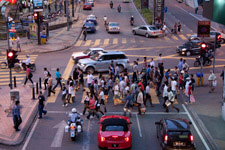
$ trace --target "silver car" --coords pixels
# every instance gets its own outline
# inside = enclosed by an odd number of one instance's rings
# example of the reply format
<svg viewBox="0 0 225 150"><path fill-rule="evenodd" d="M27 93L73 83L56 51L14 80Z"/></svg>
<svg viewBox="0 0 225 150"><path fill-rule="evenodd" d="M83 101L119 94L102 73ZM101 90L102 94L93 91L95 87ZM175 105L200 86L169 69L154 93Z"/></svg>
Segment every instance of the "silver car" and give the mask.
<svg viewBox="0 0 225 150"><path fill-rule="evenodd" d="M106 28L106 30L109 34L109 32L112 33L110 32L119 33L120 32L120 28L118 23L116 22L109 22Z"/></svg>
<svg viewBox="0 0 225 150"><path fill-rule="evenodd" d="M198 40L204 41L203 40L206 42L214 43L215 41L215 37L216 33L220 33L218 34L222 37L220 37L221 39L221 43L225 43L224 35L223 37L222 34L219 32L214 31L210 31L210 36L208 37L203 37L205 38L201 37L197 37L197 34L193 35L192 34L189 38L189 41Z"/></svg>
<svg viewBox="0 0 225 150"><path fill-rule="evenodd" d="M79 68L84 72L88 72L90 71L91 73L98 72L104 72L108 71L109 65L110 65L112 60L114 61L114 63L119 65L119 68L121 72L126 68L128 69L129 67L129 60L125 54L126 53L124 53L120 51L102 51L104 52L99 52L93 56L87 59L80 59L78 62L78 68Z"/></svg>
<svg viewBox="0 0 225 150"><path fill-rule="evenodd" d="M151 37L157 37L161 35L162 34L162 30L159 29L152 25L143 25L136 27L132 29L132 32L135 36L136 34L138 35L142 35L148 38Z"/></svg>

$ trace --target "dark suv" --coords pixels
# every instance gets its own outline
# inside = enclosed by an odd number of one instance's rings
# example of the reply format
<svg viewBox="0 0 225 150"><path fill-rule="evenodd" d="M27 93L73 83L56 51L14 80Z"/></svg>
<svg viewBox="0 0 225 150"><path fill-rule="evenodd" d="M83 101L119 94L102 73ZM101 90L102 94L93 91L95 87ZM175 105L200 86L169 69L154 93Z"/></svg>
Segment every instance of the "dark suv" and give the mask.
<svg viewBox="0 0 225 150"><path fill-rule="evenodd" d="M194 138L190 130L190 126L191 122L189 122L185 119L175 118L177 119L163 119L158 122L155 122L156 126L157 133L157 137L159 140L162 150L183 149L181 150L195 150Z"/></svg>

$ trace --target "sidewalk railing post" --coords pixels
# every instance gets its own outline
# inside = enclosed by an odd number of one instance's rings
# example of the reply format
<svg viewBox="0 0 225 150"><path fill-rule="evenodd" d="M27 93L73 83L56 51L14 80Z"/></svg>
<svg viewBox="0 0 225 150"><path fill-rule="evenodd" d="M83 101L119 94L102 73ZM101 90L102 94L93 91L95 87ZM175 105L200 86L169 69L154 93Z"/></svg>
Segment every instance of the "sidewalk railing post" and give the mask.
<svg viewBox="0 0 225 150"><path fill-rule="evenodd" d="M35 88L36 87L32 86L32 100L35 100Z"/></svg>
<svg viewBox="0 0 225 150"><path fill-rule="evenodd" d="M14 76L14 88L18 87L16 85L16 76Z"/></svg>
<svg viewBox="0 0 225 150"><path fill-rule="evenodd" d="M40 93L39 92L38 85L38 81L36 84L36 94Z"/></svg>
<svg viewBox="0 0 225 150"><path fill-rule="evenodd" d="M41 78L40 76L39 81L39 88L42 89Z"/></svg>

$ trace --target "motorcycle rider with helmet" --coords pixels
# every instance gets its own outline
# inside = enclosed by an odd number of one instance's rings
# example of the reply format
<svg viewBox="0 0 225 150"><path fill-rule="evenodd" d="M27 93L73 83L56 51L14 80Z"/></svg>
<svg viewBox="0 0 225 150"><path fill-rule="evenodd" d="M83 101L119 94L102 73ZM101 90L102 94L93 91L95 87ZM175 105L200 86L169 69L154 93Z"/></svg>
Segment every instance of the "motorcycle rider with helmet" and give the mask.
<svg viewBox="0 0 225 150"><path fill-rule="evenodd" d="M31 62L31 60L29 54L26 55L27 59L26 60L22 60L22 66L24 70L26 70L26 66L30 66Z"/></svg>
<svg viewBox="0 0 225 150"><path fill-rule="evenodd" d="M110 1L110 6L111 10L113 7L113 3L114 2Z"/></svg>
<svg viewBox="0 0 225 150"><path fill-rule="evenodd" d="M81 123L82 122L77 122L77 118L78 120L80 118L80 114L78 113L76 108L72 108L71 112L73 113L69 113L68 116L70 119L71 123L76 123L76 125L81 125L81 131L83 131L83 127Z"/></svg>
<svg viewBox="0 0 225 150"><path fill-rule="evenodd" d="M121 8L120 3L117 8L118 12L120 13L121 12Z"/></svg>
<svg viewBox="0 0 225 150"><path fill-rule="evenodd" d="M134 23L134 17L132 15L130 19L130 24L133 25Z"/></svg>
<svg viewBox="0 0 225 150"><path fill-rule="evenodd" d="M106 26L107 24L107 17L105 16L103 17L104 23Z"/></svg>

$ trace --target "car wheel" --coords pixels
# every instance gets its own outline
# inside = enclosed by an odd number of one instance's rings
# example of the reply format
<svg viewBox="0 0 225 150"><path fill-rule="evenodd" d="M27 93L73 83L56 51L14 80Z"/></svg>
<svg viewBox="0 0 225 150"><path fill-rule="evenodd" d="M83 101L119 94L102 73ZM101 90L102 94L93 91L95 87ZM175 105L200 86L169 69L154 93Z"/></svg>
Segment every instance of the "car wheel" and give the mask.
<svg viewBox="0 0 225 150"><path fill-rule="evenodd" d="M92 75L95 71L93 67L88 67L86 70L86 72L90 72Z"/></svg>
<svg viewBox="0 0 225 150"><path fill-rule="evenodd" d="M124 71L124 66L123 65L119 65L119 69L120 73Z"/></svg>
<svg viewBox="0 0 225 150"><path fill-rule="evenodd" d="M135 35L136 35L136 31L134 30L131 32Z"/></svg>
<svg viewBox="0 0 225 150"><path fill-rule="evenodd" d="M191 54L190 50L189 52L188 50L186 53L186 56L190 56Z"/></svg>
<svg viewBox="0 0 225 150"><path fill-rule="evenodd" d="M149 38L149 34L147 32L145 35L146 38Z"/></svg>
<svg viewBox="0 0 225 150"><path fill-rule="evenodd" d="M194 63L194 67L196 67L200 66L200 65L199 61L195 61Z"/></svg>
<svg viewBox="0 0 225 150"><path fill-rule="evenodd" d="M220 41L221 44L225 43L225 39L221 39L221 43Z"/></svg>

